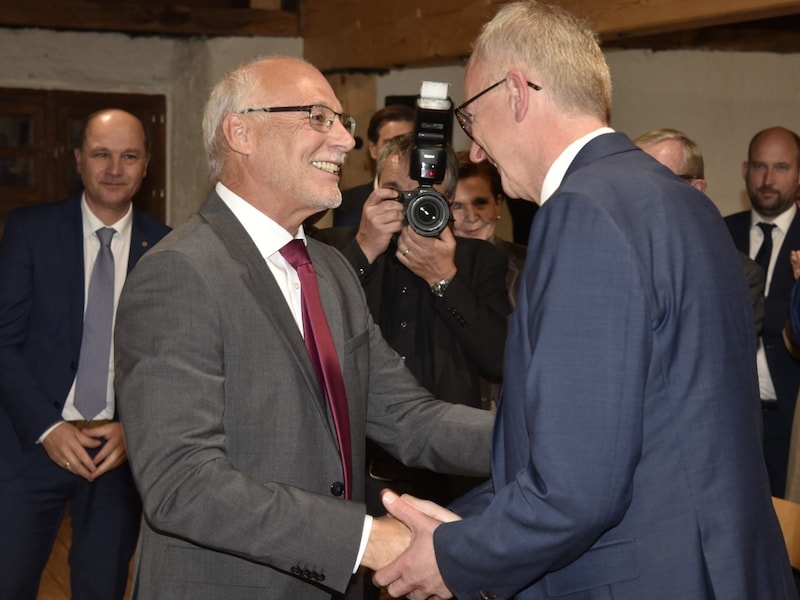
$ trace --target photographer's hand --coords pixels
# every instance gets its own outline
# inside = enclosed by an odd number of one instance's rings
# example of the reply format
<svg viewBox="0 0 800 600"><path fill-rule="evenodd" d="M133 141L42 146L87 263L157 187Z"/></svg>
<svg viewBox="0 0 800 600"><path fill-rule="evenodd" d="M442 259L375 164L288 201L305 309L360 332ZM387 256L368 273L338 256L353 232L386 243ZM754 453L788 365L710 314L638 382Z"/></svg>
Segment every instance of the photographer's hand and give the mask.
<svg viewBox="0 0 800 600"><path fill-rule="evenodd" d="M379 188L371 193L363 205L361 220L356 237L356 241L370 264L379 256L386 251L393 235L402 228L404 217L403 204L396 200L397 192L391 189Z"/></svg>
<svg viewBox="0 0 800 600"><path fill-rule="evenodd" d="M439 237L427 237L419 235L411 227L405 226L399 237L397 259L419 277L426 281L429 287L444 279L451 278L457 270L454 261L456 245L456 241L450 229L446 228L441 232Z"/></svg>

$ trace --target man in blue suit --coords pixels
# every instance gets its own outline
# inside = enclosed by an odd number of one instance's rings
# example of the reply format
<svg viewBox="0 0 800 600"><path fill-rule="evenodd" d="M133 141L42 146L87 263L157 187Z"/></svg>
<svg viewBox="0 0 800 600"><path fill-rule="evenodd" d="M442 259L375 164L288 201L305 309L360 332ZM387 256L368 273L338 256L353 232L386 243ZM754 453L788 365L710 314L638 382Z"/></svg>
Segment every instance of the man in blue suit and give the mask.
<svg viewBox="0 0 800 600"><path fill-rule="evenodd" d="M125 278L141 256L168 232L169 228L132 208L132 201L146 174L149 155L146 133L138 118L122 110L105 110L90 115L74 157L86 191L79 195L57 203L32 205L10 213L0 248L0 489L0 597L18 600L36 599L38 585L66 506L70 506L73 535L70 553L71 598L106 600L123 597L139 524L140 504L129 470L122 427L116 419L111 352L107 352L107 368L99 361L97 413L88 414L76 389L76 374L85 356L81 353L85 332L96 331L96 324L84 315L91 274L102 243L97 231L109 227L113 274L109 279L109 302L115 306Z"/></svg>
<svg viewBox="0 0 800 600"><path fill-rule="evenodd" d="M510 316L503 387L495 426L491 483L452 505L452 514L387 492L383 498L389 512L412 528L410 547L375 577L393 596L479 598L614 600L797 598L784 545L772 505L760 445L760 413L750 297L735 248L714 204L607 126L611 103L610 73L594 34L584 23L559 7L527 1L506 5L479 35L465 73L466 101L455 113L472 142L471 159L497 163L506 194L539 203L515 312Z"/></svg>
<svg viewBox="0 0 800 600"><path fill-rule="evenodd" d="M752 209L728 216L725 220L737 249L758 260L762 257L766 276L764 323L757 354L760 398L762 402L764 455L773 495L784 498L793 418L800 379L800 363L787 352L783 337L784 327L790 315L790 298L795 279L791 262L791 252L800 249L800 223L796 201L800 178L800 137L794 132L781 127L772 127L757 133L749 143L747 160L743 163L742 172ZM769 232L769 240L765 239L764 226ZM768 247L761 251L766 240Z"/></svg>

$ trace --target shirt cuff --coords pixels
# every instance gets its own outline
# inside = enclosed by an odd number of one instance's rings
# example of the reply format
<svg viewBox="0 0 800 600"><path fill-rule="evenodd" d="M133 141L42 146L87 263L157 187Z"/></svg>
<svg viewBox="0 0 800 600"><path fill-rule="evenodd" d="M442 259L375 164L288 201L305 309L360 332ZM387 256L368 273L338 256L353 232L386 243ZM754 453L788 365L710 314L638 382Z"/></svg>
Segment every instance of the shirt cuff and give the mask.
<svg viewBox="0 0 800 600"><path fill-rule="evenodd" d="M41 444L45 439L57 426L62 424L66 422L62 420L54 424L45 431L40 437L37 441L38 444Z"/></svg>
<svg viewBox="0 0 800 600"><path fill-rule="evenodd" d="M365 515L364 526L363 526L361 542L353 571L354 575L359 567L366 549L371 531L373 521L373 517L369 515Z"/></svg>

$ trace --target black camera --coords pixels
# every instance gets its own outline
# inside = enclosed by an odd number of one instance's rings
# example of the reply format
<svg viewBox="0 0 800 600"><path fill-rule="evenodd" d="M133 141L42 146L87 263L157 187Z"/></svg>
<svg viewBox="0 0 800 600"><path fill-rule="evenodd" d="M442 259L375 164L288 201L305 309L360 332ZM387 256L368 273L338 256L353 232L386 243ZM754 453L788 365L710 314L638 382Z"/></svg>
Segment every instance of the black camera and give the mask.
<svg viewBox="0 0 800 600"><path fill-rule="evenodd" d="M406 192L399 192L397 200L403 203L405 218L408 224L420 235L430 237L437 236L447 225L450 219L449 204L445 198L430 186L421 186L415 190Z"/></svg>
<svg viewBox="0 0 800 600"><path fill-rule="evenodd" d="M416 103L415 133L415 143L410 160L410 177L420 183L420 187L413 191L399 193L398 201L403 202L405 218L408 223L418 234L429 237L437 237L449 223L451 216L449 204L445 198L431 186L443 182L447 161L446 147L451 134L452 120L452 104L447 95L448 84L443 83L423 81Z"/></svg>

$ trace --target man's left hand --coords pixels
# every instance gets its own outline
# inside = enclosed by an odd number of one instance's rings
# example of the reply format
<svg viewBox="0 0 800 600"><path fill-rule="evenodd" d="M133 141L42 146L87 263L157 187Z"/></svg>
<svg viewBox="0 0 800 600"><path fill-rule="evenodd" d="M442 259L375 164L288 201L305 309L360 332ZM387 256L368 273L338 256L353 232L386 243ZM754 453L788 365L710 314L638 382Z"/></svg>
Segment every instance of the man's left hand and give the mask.
<svg viewBox="0 0 800 600"><path fill-rule="evenodd" d="M127 461L127 454L122 425L115 421L93 428L84 429L83 433L88 436L96 439L105 440L105 443L95 456L93 460L97 468L92 474L92 480L96 479L105 473L121 465Z"/></svg>
<svg viewBox="0 0 800 600"><path fill-rule="evenodd" d="M456 247L456 239L449 228L445 228L438 237L428 237L419 235L409 226L405 226L398 239L396 255L399 261L416 275L426 281L429 287L441 280L451 276L456 270L454 259Z"/></svg>

